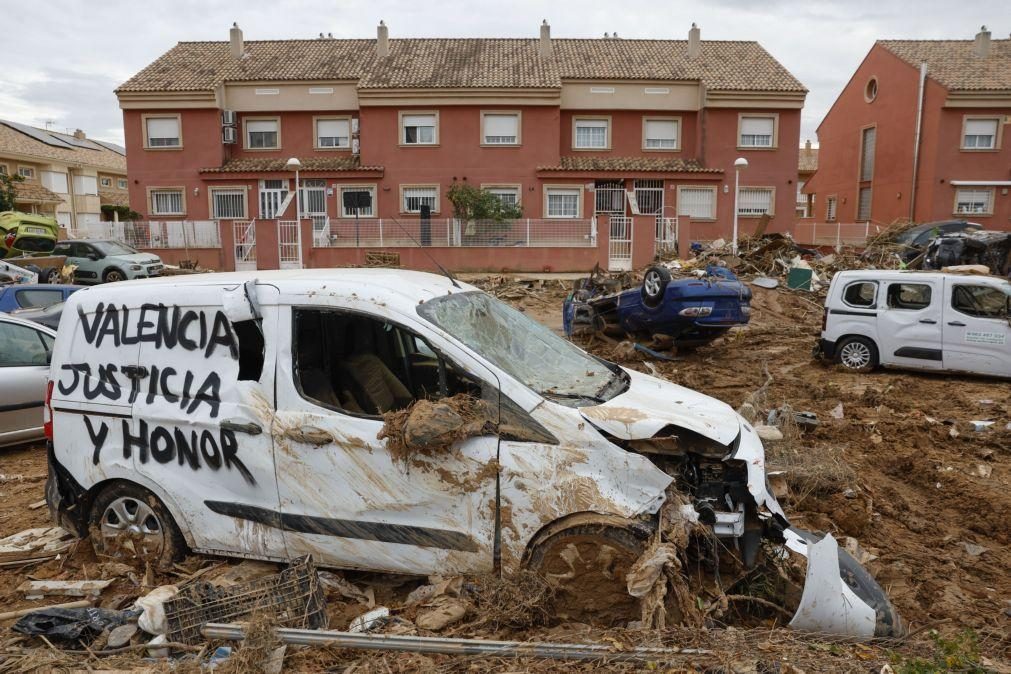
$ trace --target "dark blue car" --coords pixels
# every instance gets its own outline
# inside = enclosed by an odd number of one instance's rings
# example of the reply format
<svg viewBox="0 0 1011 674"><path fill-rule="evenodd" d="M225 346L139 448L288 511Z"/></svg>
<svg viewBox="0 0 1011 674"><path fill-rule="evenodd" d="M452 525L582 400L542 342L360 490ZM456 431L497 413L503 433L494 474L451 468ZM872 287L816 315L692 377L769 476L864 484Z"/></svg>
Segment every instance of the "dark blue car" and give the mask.
<svg viewBox="0 0 1011 674"><path fill-rule="evenodd" d="M63 302L74 292L82 288L83 286L63 284L15 284L11 285L0 286L0 312L9 312L19 309L42 307L57 303Z"/></svg>
<svg viewBox="0 0 1011 674"><path fill-rule="evenodd" d="M667 335L683 346L701 345L719 337L732 327L748 324L751 311L751 290L739 281L730 269L711 265L697 275L674 279L669 269L662 266L652 266L646 271L641 287L618 289L606 280L600 280L596 272L588 278L577 281L575 288L563 305L563 327L568 336L583 328L618 334Z"/></svg>

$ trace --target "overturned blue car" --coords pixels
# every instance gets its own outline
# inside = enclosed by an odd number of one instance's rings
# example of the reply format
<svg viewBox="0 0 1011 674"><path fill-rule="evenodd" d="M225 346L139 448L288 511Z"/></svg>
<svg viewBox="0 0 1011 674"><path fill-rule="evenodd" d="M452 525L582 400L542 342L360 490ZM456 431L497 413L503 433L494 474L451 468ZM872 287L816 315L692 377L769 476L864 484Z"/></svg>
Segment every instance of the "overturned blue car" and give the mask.
<svg viewBox="0 0 1011 674"><path fill-rule="evenodd" d="M646 269L641 286L632 284L629 277L611 277L595 268L589 277L578 280L563 306L563 325L566 335L597 331L616 336L628 334L652 337L659 335L671 338L678 346L695 346L707 343L727 332L730 328L747 324L750 318L752 292L728 269L713 264L674 279L670 267L655 265Z"/></svg>

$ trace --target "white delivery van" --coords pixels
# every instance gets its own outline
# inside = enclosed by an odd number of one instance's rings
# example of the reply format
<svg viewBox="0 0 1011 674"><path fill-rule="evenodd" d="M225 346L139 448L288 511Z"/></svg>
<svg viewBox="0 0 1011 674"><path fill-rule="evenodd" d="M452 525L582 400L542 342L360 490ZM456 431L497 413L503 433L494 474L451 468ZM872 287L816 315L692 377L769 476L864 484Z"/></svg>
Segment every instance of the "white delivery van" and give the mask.
<svg viewBox="0 0 1011 674"><path fill-rule="evenodd" d="M794 626L861 635L897 633L901 624L880 586L830 538L793 529L766 486L763 445L752 427L723 402L593 357L515 309L476 289L444 276L396 270L336 269L197 275L108 284L70 296L56 341L47 400L50 470L46 496L54 517L108 556L138 551L167 563L187 547L202 553L281 561L308 554L326 566L416 574L515 572L524 566L570 580L578 592L595 572L624 587L624 572L643 551L673 482L691 504L681 515L704 522L752 566L765 539L808 557L808 578ZM494 417L491 429L456 442L450 449L398 460L380 438L385 413L463 392L481 398Z"/></svg>
<svg viewBox="0 0 1011 674"><path fill-rule="evenodd" d="M914 271L849 270L838 273L833 277L826 300L823 328L816 352L854 371L866 372L880 365L936 371L955 371L1011 378L1011 282L998 277Z"/></svg>

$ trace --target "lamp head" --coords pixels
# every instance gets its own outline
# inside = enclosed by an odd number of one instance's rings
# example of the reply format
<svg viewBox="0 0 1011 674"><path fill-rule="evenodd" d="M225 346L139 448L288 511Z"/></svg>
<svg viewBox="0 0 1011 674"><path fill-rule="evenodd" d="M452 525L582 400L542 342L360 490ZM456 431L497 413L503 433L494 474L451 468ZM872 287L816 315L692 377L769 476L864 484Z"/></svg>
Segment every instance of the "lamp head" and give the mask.
<svg viewBox="0 0 1011 674"><path fill-rule="evenodd" d="M735 168L740 169L747 168L749 164L746 158L741 157L736 159L734 163Z"/></svg>
<svg viewBox="0 0 1011 674"><path fill-rule="evenodd" d="M299 159L295 157L288 159L285 167L291 170L296 170L301 168L301 163Z"/></svg>

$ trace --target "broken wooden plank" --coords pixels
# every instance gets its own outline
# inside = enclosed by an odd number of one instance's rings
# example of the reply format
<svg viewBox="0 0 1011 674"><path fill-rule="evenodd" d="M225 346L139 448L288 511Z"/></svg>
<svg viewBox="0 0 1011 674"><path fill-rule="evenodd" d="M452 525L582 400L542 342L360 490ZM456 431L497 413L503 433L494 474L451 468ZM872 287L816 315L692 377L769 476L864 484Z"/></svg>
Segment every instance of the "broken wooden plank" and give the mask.
<svg viewBox="0 0 1011 674"><path fill-rule="evenodd" d="M36 510L46 506L48 504L44 498L43 500L38 501L29 505L28 508L32 510Z"/></svg>
<svg viewBox="0 0 1011 674"><path fill-rule="evenodd" d="M37 558L51 558L62 552L66 551L75 541L73 534L60 527L39 527L25 530L0 539L0 564L7 562L18 562L22 560L32 561Z"/></svg>
<svg viewBox="0 0 1011 674"><path fill-rule="evenodd" d="M67 596L92 597L97 598L105 588L112 584L113 580L94 580L72 581L44 580L42 581L25 581L16 590L20 592L24 592L27 599L49 596Z"/></svg>

